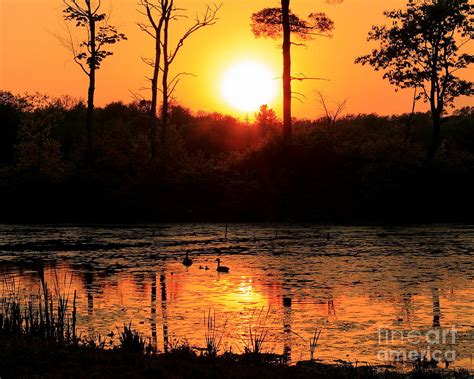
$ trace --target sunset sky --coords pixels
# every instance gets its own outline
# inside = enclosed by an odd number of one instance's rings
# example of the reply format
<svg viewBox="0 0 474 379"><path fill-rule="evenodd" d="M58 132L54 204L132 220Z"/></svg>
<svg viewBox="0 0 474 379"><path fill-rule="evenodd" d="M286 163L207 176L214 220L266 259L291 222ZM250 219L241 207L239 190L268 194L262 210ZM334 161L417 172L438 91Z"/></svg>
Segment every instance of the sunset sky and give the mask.
<svg viewBox="0 0 474 379"><path fill-rule="evenodd" d="M308 47L293 47L293 73L327 78L327 81L294 82L294 90L307 96L303 103L294 101L294 113L296 117L312 118L322 115L314 91L318 90L324 93L331 103L348 98L347 111L352 113L367 112L390 114L410 111L411 92L397 92L370 68L354 64L354 58L369 51L372 46L365 39L372 24L384 23L383 10L403 7L407 0L346 0L341 5L327 5L324 0L292 0L292 11L301 16L305 16L312 12L326 12L335 22L336 27L333 38L318 38L308 42ZM1 0L0 88L17 93L37 91L57 96L66 94L83 99L86 95L87 78L73 62L70 54L57 39L56 35L64 35L65 29L61 14L62 0ZM174 72L192 72L197 77L187 77L182 81L176 94L179 103L196 111L221 112L244 116L225 99L221 90L226 72L241 61L254 61L265 65L276 76L281 76L281 53L278 47L279 41L254 38L250 26L251 14L263 8L278 6L278 0L223 0L218 23L195 34L185 45L173 68ZM113 9L111 22L127 35L128 40L113 47L114 55L106 60L98 74L96 98L98 106L113 101L131 101L134 93L148 97L146 75L150 75L150 68L143 63L140 57L151 57L153 53L152 40L138 29L136 23L144 19L137 11L137 0L115 0L111 3L104 0L104 10ZM178 37L193 18L194 14L205 8L207 2L198 0L176 0L177 6L188 9L189 20L182 20L172 27L172 35ZM280 115L281 101L280 86L278 86L278 97L270 104ZM457 107L468 105L471 100L463 98L456 102ZM464 76L472 75L472 71L465 71Z"/></svg>

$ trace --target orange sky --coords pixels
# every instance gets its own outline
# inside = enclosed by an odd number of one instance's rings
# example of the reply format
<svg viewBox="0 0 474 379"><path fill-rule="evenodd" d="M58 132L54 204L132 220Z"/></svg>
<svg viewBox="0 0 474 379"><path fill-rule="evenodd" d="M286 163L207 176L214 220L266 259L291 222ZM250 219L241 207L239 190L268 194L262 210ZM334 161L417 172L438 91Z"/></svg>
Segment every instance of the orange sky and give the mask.
<svg viewBox="0 0 474 379"><path fill-rule="evenodd" d="M317 11L324 11L336 22L336 28L332 39L320 38L309 42L307 47L295 47L293 55L293 73L326 78L330 81L310 81L294 84L294 90L307 96L304 103L294 102L294 116L311 118L319 116L321 112L314 93L315 88L322 91L331 102L349 98L347 111L386 114L405 112L410 109L411 93L397 91L381 79L381 74L353 63L355 57L370 51L370 46L366 41L367 33L372 24L384 23L382 12L387 9L403 7L407 0L345 0L342 5L334 6L326 4L324 0L292 0L292 10L301 16ZM55 36L65 32L61 14L62 0L1 0L0 59L0 88L20 93L37 91L54 95L67 94L84 99L87 87L87 79ZM281 71L281 56L277 41L253 38L250 27L250 15L262 8L277 6L277 0L223 0L218 24L195 34L186 44L173 69L176 72L185 71L194 73L196 77L184 78L176 94L179 102L193 110L216 111L240 115L221 98L220 87L222 74L229 66L241 60L263 61L279 76ZM98 105L120 100L127 102L133 98L132 92L147 96L145 75L149 74L149 68L139 58L152 56L152 41L138 29L136 22L142 20L142 16L137 13L137 0L114 0L112 22L128 35L128 40L114 47L115 55L106 60L98 75L96 99ZM195 12L205 7L207 1L195 0L176 0L177 6L187 8L191 19ZM189 21L182 20L173 35L178 36ZM472 105L471 99L464 98L457 101L457 106ZM271 105L280 113L281 96ZM104 1L105 9L110 9L110 2ZM471 75L472 71L465 71L464 76Z"/></svg>

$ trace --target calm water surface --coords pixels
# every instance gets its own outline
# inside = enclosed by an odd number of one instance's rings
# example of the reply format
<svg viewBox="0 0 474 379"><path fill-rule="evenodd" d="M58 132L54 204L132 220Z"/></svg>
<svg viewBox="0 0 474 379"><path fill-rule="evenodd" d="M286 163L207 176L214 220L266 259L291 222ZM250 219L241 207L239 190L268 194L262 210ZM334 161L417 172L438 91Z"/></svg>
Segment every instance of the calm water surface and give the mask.
<svg viewBox="0 0 474 379"><path fill-rule="evenodd" d="M51 284L57 276L60 282L72 280L71 290L77 290L79 329L83 335L116 333L124 323L130 323L161 350L168 344L186 342L195 347L203 347L205 343L204 315L209 309L216 314L218 328L224 335L221 350L243 351L251 325L255 325L261 309L268 314L265 327L269 332L263 350L286 355L293 361L309 358L309 341L315 327L323 329L316 356L326 361L343 360L377 363L379 350L406 347L406 341L379 342L379 328L405 332L416 330L422 332L457 327L456 341L445 342L457 352L456 366L472 367L474 347L474 226L445 226L385 228L375 227L336 227L281 225L230 225L226 239L223 224L174 224L136 227L0 226L0 274L3 278L0 291L5 291L6 283L14 281L24 294L35 294L41 277ZM231 269L229 275L216 272L216 257ZM181 262L187 251L195 263L187 269ZM422 341L416 349L426 348L427 344Z"/></svg>

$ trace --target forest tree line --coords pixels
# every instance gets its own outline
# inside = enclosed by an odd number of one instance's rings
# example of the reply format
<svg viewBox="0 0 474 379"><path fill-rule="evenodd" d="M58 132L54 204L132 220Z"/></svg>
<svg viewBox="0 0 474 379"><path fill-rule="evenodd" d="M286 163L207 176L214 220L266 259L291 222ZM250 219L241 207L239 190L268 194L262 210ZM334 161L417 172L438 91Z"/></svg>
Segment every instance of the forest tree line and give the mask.
<svg viewBox="0 0 474 379"><path fill-rule="evenodd" d="M347 115L334 121L325 117L315 120L293 119L293 148L291 156L282 153L282 123L271 109L263 106L252 123L217 113L196 113L177 105L170 107L169 160L166 178L149 171L149 102L115 103L94 109L95 129L92 165L86 161L87 141L84 123L87 118L87 104L70 98L51 98L41 95L21 96L0 92L0 193L2 200L1 221L126 222L204 220L299 220L329 222L384 222L463 221L472 220L474 184L474 113L472 108L460 109L445 118L441 145L435 160L426 166L425 159L432 129L429 112L387 117L373 114Z"/></svg>

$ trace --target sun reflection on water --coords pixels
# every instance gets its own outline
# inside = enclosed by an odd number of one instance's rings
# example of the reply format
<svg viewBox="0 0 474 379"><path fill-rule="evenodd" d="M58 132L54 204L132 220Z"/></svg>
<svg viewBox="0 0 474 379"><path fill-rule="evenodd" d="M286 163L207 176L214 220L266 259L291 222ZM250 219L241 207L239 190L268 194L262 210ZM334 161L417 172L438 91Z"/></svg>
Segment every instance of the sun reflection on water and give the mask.
<svg viewBox="0 0 474 379"><path fill-rule="evenodd" d="M187 341L192 346L203 347L205 332L204 315L209 311L215 312L219 328L224 328L223 348L242 351L251 326L257 322L258 314L269 314L264 323L269 332L264 349L280 354L284 353L294 361L309 358L308 342L316 327L323 329L316 356L326 360L340 359L374 362L378 348L377 331L380 326L409 330L456 325L460 331L457 366L469 366L470 355L474 349L474 275L471 256L468 249L474 240L474 230L456 231L460 237L453 243L450 230L421 230L390 239L381 239L374 230L341 228L332 231L335 240L328 242L308 228L292 230L292 235L300 235L299 240L283 237L275 241L273 231L261 227L249 238L243 229L228 239L216 238L217 232L212 226L195 228L176 226L153 238L151 247L135 248L129 251L94 251L38 253L28 252L12 255L10 251L0 252L0 273L16 282L25 296L37 293L40 281L70 283L65 278L72 278L71 286L60 290L70 292L77 291L79 328L82 335L117 333L124 323L130 323L161 350L173 341ZM217 273L214 261L219 256L230 269L230 273ZM183 251L189 251L195 263L188 269L181 264ZM442 255L433 256L431 246L446 247ZM145 230L136 229L139 241L149 240ZM108 238L124 239L121 233L110 229ZM70 238L78 238L79 230L73 230ZM42 232L49 239L52 232L47 230ZM419 242L421 233L424 240L423 246ZM2 281L0 291L6 290ZM199 269L207 265L209 270Z"/></svg>

